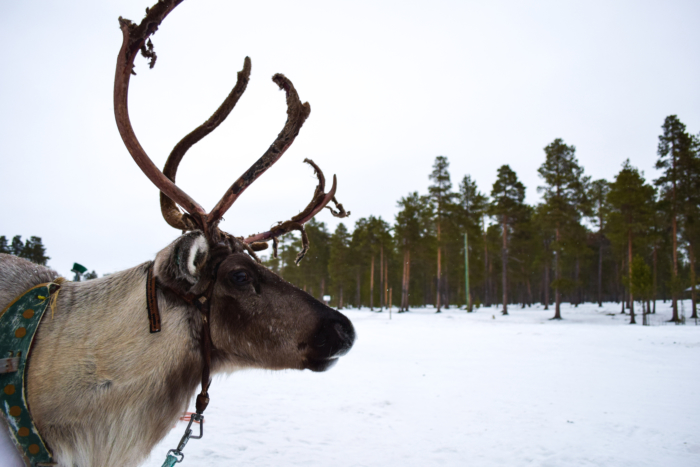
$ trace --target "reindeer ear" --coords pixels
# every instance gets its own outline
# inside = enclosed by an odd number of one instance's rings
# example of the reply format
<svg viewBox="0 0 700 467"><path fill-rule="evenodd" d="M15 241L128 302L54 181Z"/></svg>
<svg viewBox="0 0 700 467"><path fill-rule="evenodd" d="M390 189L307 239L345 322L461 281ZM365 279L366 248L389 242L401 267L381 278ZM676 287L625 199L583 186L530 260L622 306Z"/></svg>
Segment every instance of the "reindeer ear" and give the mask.
<svg viewBox="0 0 700 467"><path fill-rule="evenodd" d="M203 234L199 231L195 231L182 236L176 246L174 253L175 257L174 259L180 276L193 284L198 281L202 268L206 261L209 249L208 244Z"/></svg>
<svg viewBox="0 0 700 467"><path fill-rule="evenodd" d="M200 231L193 231L181 236L165 249L157 255L155 268L156 274L162 282L172 287L180 288L178 285L188 288L197 282L208 256L209 250L208 242L204 236Z"/></svg>

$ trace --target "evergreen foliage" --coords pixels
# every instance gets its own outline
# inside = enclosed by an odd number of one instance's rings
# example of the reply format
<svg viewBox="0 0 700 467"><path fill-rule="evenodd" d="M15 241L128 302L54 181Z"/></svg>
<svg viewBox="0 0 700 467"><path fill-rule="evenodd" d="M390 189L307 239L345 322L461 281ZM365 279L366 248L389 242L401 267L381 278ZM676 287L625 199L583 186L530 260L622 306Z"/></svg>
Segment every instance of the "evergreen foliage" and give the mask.
<svg viewBox="0 0 700 467"><path fill-rule="evenodd" d="M628 269L628 277L632 277L633 259L633 252L646 246L647 242L644 236L652 219L652 211L655 199L655 191L653 187L646 183L642 175L636 168L632 167L628 158L624 163L614 182L610 184L610 190L607 196L607 200L610 207L608 215L609 235L613 244L617 246L617 251L621 252L622 262L627 261ZM630 296L629 301L631 324L635 323L633 286L629 290Z"/></svg>
<svg viewBox="0 0 700 467"><path fill-rule="evenodd" d="M331 235L324 224L313 220L306 225L311 245L307 258L297 267L293 261L302 244L297 234L291 233L281 239L279 259L268 258L265 264L314 296L331 295L331 306L365 306L379 312L390 305L404 311L430 304L437 309L468 304L469 294L474 307L498 305L506 312L511 305L527 306L537 302L556 305L555 318L561 319L560 303L565 300L575 305L584 302L618 301L624 311L634 312L634 303L646 303L644 311L653 313L649 300L670 299L695 283L695 253L700 246L700 139L688 133L676 116L669 116L664 123L658 149L661 177L655 181L659 193L628 160L613 181L589 179L576 158L576 148L557 138L544 148L544 162L539 166L541 202L534 206L524 204L525 188L508 165L500 167L489 197L480 191L471 175L464 175L453 190L447 156L435 157L426 192L412 191L399 200L393 226L375 215L357 219L352 228L341 223ZM464 233L469 237L469 291L465 290Z"/></svg>
<svg viewBox="0 0 700 467"><path fill-rule="evenodd" d="M507 284L509 251L508 244L508 238L519 222L523 220L525 209L524 201L525 195L525 187L518 179L514 171L507 165L503 165L498 169L497 178L493 185L491 196L492 200L489 209L491 215L496 217L502 228L502 249L501 247L503 305L502 314L507 316L508 290Z"/></svg>
<svg viewBox="0 0 700 467"><path fill-rule="evenodd" d="M544 203L542 219L547 227L554 232L554 241L549 245L554 254L554 269L555 279L552 284L555 292L555 314L553 319L561 319L560 305L561 301L561 292L572 288L572 281L567 277L562 277L562 268L566 253L573 253L575 257L579 258L581 243L581 218L589 211L589 203L587 197L587 188L591 178L583 175L583 170L575 156L575 147L566 145L562 139L558 138L544 148L546 160L538 170L539 176L544 179L545 185L538 187L538 191L543 193Z"/></svg>
<svg viewBox="0 0 700 467"><path fill-rule="evenodd" d="M10 254L24 258L37 264L45 266L50 258L46 254L46 250L40 237L32 236L25 242L22 241L21 236L18 235L13 237L12 241L8 244L7 238L4 236L0 236L0 253Z"/></svg>
<svg viewBox="0 0 700 467"><path fill-rule="evenodd" d="M82 279L86 280L90 280L98 278L98 274L93 270L93 271L85 273L82 277Z"/></svg>

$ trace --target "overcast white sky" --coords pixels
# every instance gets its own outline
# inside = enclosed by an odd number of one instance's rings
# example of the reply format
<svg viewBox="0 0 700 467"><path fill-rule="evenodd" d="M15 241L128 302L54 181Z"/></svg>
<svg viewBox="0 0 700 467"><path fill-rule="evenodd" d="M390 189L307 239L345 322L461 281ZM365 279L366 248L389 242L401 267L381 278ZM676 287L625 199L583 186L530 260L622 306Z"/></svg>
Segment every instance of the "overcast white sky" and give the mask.
<svg viewBox="0 0 700 467"><path fill-rule="evenodd" d="M234 112L218 130L189 151L179 171L178 184L208 210L216 203L227 187L268 148L286 120L284 95L269 78L278 71L293 80L302 100L311 103L312 113L292 148L237 201L222 226L235 235L249 235L297 213L309 200L315 186L312 170L301 161L307 156L339 179L338 197L352 213L348 224L373 213L393 222L397 199L414 190L425 192L435 155L448 156L454 185L467 173L475 177L483 191L490 192L498 166L509 163L527 187L527 202L539 202L537 167L544 161L543 147L559 136L576 147L579 160L592 178L613 178L626 157L653 179L657 140L664 117L676 113L694 134L700 131L700 1L336 1L279 1L187 0L169 16L153 39L159 59L152 71L139 56L130 91L130 108L135 132L155 163L161 168L173 145L211 114L229 92L246 55L252 58L251 83ZM0 235L41 235L52 259L48 264L66 275L75 261L102 274L127 268L149 259L178 235L160 216L157 190L138 169L121 142L114 122L112 96L114 68L122 37L117 20L120 15L138 22L154 0L0 2L0 200ZM338 222L325 212L317 218L334 226Z"/></svg>

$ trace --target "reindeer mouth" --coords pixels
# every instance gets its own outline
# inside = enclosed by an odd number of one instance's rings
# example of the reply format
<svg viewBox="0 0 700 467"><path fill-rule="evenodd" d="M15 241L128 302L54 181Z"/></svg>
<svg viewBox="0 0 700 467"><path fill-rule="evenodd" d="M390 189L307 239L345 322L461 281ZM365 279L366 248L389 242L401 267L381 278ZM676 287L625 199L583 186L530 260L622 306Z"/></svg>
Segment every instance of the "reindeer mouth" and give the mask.
<svg viewBox="0 0 700 467"><path fill-rule="evenodd" d="M304 369L308 369L315 372L323 372L329 369L335 365L338 361L338 357L331 357L333 358L321 359L307 359L305 362Z"/></svg>
<svg viewBox="0 0 700 467"><path fill-rule="evenodd" d="M334 319L325 320L317 330L312 340L307 357L304 363L304 368L312 371L319 372L326 371L337 363L338 358L348 353L355 341L355 332L351 323L346 317L336 311L337 315Z"/></svg>

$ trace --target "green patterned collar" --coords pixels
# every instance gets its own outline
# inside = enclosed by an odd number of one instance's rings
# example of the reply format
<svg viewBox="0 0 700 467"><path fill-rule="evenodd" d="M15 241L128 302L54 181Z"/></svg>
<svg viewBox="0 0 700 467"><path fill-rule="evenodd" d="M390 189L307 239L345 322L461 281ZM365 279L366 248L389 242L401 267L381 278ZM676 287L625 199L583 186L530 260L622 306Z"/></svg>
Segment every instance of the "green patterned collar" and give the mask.
<svg viewBox="0 0 700 467"><path fill-rule="evenodd" d="M14 442L32 467L55 465L52 456L35 426L28 409L26 390L26 369L29 352L38 326L49 304L55 300L60 287L61 279L55 282L43 284L34 287L15 299L0 315L0 412L6 420Z"/></svg>

